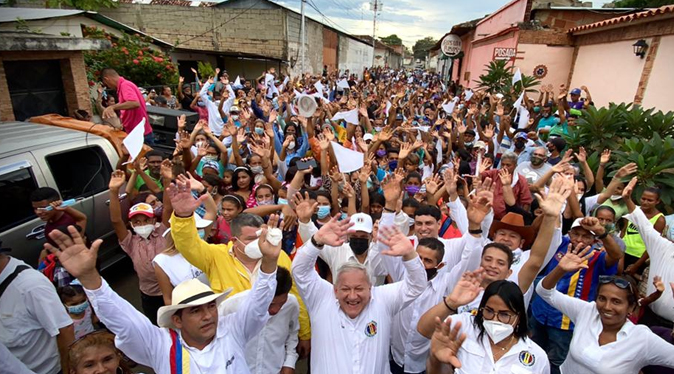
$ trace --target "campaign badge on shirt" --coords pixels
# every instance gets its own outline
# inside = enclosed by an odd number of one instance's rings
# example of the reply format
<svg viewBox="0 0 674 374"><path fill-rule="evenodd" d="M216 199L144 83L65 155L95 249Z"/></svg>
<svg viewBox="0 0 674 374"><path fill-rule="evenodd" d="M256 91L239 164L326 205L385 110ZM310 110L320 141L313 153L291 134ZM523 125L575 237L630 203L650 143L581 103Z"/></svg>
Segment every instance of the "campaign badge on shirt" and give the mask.
<svg viewBox="0 0 674 374"><path fill-rule="evenodd" d="M368 337L374 337L377 333L377 324L375 321L371 321L366 325L365 330L365 335Z"/></svg>
<svg viewBox="0 0 674 374"><path fill-rule="evenodd" d="M555 254L556 261L557 259L558 263L563 258L565 254L562 252L560 251Z"/></svg>
<svg viewBox="0 0 674 374"><path fill-rule="evenodd" d="M519 362L524 365L524 366L529 367L533 366L535 362L535 357L531 352L527 351L521 351L519 355Z"/></svg>

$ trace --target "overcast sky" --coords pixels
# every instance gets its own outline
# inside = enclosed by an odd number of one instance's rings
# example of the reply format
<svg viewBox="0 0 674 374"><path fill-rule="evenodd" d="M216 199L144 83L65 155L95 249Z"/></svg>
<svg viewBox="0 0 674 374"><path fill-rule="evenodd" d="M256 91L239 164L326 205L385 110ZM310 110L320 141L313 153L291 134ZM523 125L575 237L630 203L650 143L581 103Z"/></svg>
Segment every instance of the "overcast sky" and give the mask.
<svg viewBox="0 0 674 374"><path fill-rule="evenodd" d="M405 45L411 48L416 40L429 36L439 38L449 31L453 25L484 16L507 4L507 0L478 0L474 1L456 0L382 0L384 6L378 16L376 36L387 36L394 33L401 37ZM306 14L331 26L354 35L372 35L373 27L373 13L369 1L355 0L310 0L330 20L324 20L322 16L309 5L305 5ZM289 8L299 11L300 7L300 0L271 0ZM609 1L594 1L594 5L598 7Z"/></svg>

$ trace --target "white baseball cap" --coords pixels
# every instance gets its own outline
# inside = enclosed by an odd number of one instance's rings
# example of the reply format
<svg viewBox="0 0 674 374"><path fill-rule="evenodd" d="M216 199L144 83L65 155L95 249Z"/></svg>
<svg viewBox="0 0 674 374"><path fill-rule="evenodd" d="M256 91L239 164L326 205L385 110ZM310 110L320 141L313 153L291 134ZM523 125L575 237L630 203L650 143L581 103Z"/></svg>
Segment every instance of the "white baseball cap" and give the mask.
<svg viewBox="0 0 674 374"><path fill-rule="evenodd" d="M371 216L367 214L361 213L356 213L350 217L350 221L355 224L349 229L355 231L363 231L368 233L372 233L373 228L373 224Z"/></svg>

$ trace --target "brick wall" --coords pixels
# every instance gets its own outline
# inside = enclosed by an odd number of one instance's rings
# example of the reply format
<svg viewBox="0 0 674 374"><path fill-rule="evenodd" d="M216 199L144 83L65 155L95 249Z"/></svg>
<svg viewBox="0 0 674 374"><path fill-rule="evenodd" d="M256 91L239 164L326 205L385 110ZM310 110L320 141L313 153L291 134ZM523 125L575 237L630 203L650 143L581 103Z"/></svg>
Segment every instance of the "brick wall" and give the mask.
<svg viewBox="0 0 674 374"><path fill-rule="evenodd" d="M90 99L85 67L82 52L78 51L55 51L51 52L47 51L34 51L30 53L20 52L0 52L0 121L10 121L15 120L5 74L3 61L30 60L60 60L63 84L66 98L66 102L68 110L68 114L72 115L75 110L80 109L86 110L91 113L92 109Z"/></svg>
<svg viewBox="0 0 674 374"><path fill-rule="evenodd" d="M553 30L520 30L518 43L523 44L535 44L558 45L572 45L572 39L565 31Z"/></svg>
<svg viewBox="0 0 674 374"><path fill-rule="evenodd" d="M283 9L238 9L218 7L184 7L180 6L133 4L119 3L116 9L101 9L99 12L120 22L136 28L155 37L183 48L210 51L251 53L279 59L287 60L285 44L286 34Z"/></svg>
<svg viewBox="0 0 674 374"><path fill-rule="evenodd" d="M637 39L659 36L670 35L674 34L674 22L671 18L665 20L655 21L622 27L603 31L598 31L593 33L582 35L575 35L575 43L580 46L585 45L607 43L624 40Z"/></svg>
<svg viewBox="0 0 674 374"><path fill-rule="evenodd" d="M541 25L547 28L566 31L571 28L592 23L601 21L607 19L613 18L619 15L617 12L595 12L580 10L566 10L544 9L536 9L532 18L536 20L540 21Z"/></svg>

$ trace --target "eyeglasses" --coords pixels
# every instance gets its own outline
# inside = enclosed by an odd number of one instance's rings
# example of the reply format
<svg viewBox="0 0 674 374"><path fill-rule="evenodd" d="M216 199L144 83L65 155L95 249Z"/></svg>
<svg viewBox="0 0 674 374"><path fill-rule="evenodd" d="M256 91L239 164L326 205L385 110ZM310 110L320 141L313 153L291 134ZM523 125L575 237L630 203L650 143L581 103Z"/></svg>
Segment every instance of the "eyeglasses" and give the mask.
<svg viewBox="0 0 674 374"><path fill-rule="evenodd" d="M498 321L502 323L509 324L513 318L517 316L516 314L508 313L510 312L500 311L497 313L492 309L488 307L484 307L480 309L480 310L484 319L487 320L492 320L496 317Z"/></svg>
<svg viewBox="0 0 674 374"><path fill-rule="evenodd" d="M625 290L630 290L628 291L633 292L632 284L627 280L621 277L609 275L602 275L598 278L600 284L613 284L618 287Z"/></svg>

